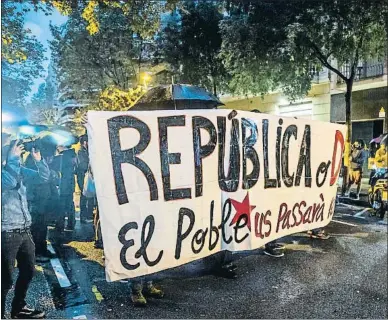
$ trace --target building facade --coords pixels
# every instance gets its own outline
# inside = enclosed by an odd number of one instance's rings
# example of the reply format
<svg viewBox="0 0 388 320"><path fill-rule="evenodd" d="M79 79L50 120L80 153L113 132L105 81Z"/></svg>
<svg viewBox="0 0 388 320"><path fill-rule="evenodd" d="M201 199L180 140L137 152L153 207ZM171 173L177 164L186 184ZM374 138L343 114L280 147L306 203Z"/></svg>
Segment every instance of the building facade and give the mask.
<svg viewBox="0 0 388 320"><path fill-rule="evenodd" d="M261 112L281 116L304 118L315 120L339 123L345 123L345 99L346 85L333 73L324 70L318 73L314 78L311 90L304 99L295 102L291 102L282 94L278 92L274 92L261 97L239 97L227 96L220 98L225 104L225 108L231 109L251 111L256 109ZM367 143L384 132L384 125L383 108L386 112L388 108L387 61L384 61L371 61L360 63L357 69L357 75L353 86L352 103L352 113L353 141L356 139L362 139ZM346 75L348 68L345 66L340 70Z"/></svg>

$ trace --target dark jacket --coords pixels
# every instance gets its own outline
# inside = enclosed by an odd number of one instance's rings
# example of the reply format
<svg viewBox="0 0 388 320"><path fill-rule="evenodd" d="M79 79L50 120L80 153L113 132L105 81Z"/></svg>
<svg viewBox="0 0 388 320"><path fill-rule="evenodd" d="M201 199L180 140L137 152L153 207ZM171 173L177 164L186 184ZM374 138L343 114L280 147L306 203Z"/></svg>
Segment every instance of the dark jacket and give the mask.
<svg viewBox="0 0 388 320"><path fill-rule="evenodd" d="M362 170L363 165L365 161L365 151L362 149L356 149L352 151L351 156L352 157L351 164L351 168L353 169Z"/></svg>
<svg viewBox="0 0 388 320"><path fill-rule="evenodd" d="M83 175L87 172L89 165L89 159L88 150L84 148L82 148L78 151L77 158L78 158L77 163L77 174Z"/></svg>
<svg viewBox="0 0 388 320"><path fill-rule="evenodd" d="M36 213L40 213L47 214L48 208L48 204L53 201L57 201L58 188L59 182L59 172L55 170L49 165L47 165L49 169L49 179L46 181L41 181L37 182L33 185L27 185L27 199L29 203L29 209L32 214ZM32 170L37 171L37 167L36 163L30 154L27 158L25 162L25 167ZM45 163L47 164L47 160Z"/></svg>
<svg viewBox="0 0 388 320"><path fill-rule="evenodd" d="M1 213L2 227L2 231L5 231L30 227L31 223L31 218L27 203L26 186L29 188L48 181L50 176L50 171L44 160L36 163L37 171L23 167L20 163L20 158L8 158L6 164L2 168L2 177L1 181L2 189L2 209Z"/></svg>
<svg viewBox="0 0 388 320"><path fill-rule="evenodd" d="M77 165L77 156L73 148L62 151L59 157L60 161L60 171L61 175L60 186L60 195L72 195L75 191L75 176Z"/></svg>

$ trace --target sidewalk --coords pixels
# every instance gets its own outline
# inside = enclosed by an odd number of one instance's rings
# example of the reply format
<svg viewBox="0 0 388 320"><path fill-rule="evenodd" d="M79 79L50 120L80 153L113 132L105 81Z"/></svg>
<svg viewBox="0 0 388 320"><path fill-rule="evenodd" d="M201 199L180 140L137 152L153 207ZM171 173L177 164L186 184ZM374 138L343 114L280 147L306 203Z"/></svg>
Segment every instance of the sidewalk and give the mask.
<svg viewBox="0 0 388 320"><path fill-rule="evenodd" d="M337 185L337 192L338 202L348 204L366 207L369 207L368 197L369 183L369 178L362 178L360 194L360 198L359 200L355 199L356 195L356 186L354 185L351 187L350 192L350 196L348 197L341 196L343 178L339 177Z"/></svg>
<svg viewBox="0 0 388 320"><path fill-rule="evenodd" d="M369 177L367 178L363 177L365 178L362 178L361 187L360 196L367 196L370 185L369 184ZM340 177L339 176L337 186L338 190L337 194L341 194L343 179L344 178ZM355 193L356 191L356 187L354 184L351 188L351 194L352 192Z"/></svg>

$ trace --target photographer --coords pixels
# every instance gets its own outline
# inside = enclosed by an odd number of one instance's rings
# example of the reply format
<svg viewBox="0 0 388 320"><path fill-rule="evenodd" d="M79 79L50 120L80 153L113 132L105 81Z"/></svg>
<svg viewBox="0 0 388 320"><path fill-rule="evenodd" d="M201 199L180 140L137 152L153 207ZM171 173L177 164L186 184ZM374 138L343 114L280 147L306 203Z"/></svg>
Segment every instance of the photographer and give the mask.
<svg viewBox="0 0 388 320"><path fill-rule="evenodd" d="M36 260L39 262L48 262L52 256L51 252L47 250L47 229L49 220L53 210L53 201L57 202L58 201L56 196L58 192L57 187L59 180L59 173L53 170L51 170L50 165L52 163L55 153L55 148L49 148L38 140L35 146L35 150L40 150L42 158L49 167L50 171L50 176L48 181L43 181L27 186L27 197L29 208L32 218L31 230L35 244L36 251ZM32 170L37 171L38 169L36 162L32 153L29 153L25 162L25 167Z"/></svg>
<svg viewBox="0 0 388 320"><path fill-rule="evenodd" d="M24 151L24 146L15 141L9 146L2 147L2 240L1 253L2 259L1 263L2 267L2 318L4 318L6 296L12 285L12 275L16 259L19 272L15 287L15 295L12 303L11 318L29 318L34 319L44 318L45 314L44 312L28 308L25 301L27 291L35 270L35 247L30 230L31 222L31 217L27 207L26 187L34 184L48 181L50 174L47 164L43 161L39 151L32 149L31 153L37 167L37 171L28 169L20 165L21 161L21 156Z"/></svg>

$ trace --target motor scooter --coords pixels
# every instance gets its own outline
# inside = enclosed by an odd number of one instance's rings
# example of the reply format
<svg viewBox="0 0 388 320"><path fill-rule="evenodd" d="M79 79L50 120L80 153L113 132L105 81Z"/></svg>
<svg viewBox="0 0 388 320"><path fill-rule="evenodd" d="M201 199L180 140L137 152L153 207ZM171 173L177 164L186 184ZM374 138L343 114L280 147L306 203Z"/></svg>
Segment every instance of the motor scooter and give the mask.
<svg viewBox="0 0 388 320"><path fill-rule="evenodd" d="M384 219L385 214L388 210L388 172L386 169L383 174L376 172L376 175L379 174L379 176L374 186L371 186L368 191L368 201L370 205L374 210L371 214L375 216L379 215L380 219Z"/></svg>

